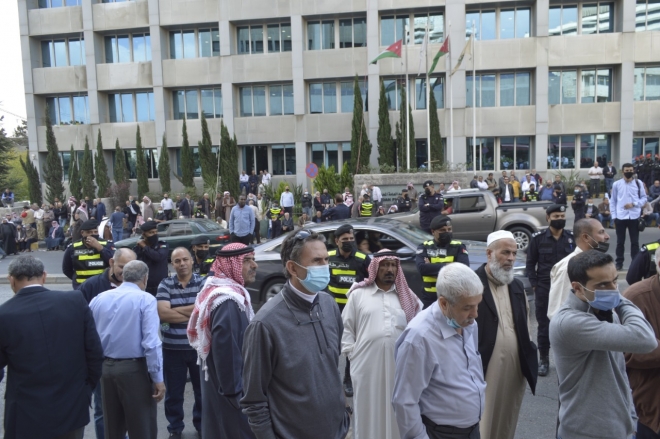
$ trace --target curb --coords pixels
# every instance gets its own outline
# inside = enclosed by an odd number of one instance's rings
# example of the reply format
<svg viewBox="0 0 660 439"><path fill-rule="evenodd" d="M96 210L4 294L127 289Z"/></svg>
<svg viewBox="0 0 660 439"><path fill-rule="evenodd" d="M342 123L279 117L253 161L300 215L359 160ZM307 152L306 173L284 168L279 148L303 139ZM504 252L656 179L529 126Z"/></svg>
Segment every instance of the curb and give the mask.
<svg viewBox="0 0 660 439"><path fill-rule="evenodd" d="M61 274L57 275L53 275L47 274L46 284L71 284L71 280L67 277ZM9 279L5 276L0 276L0 285L10 285Z"/></svg>

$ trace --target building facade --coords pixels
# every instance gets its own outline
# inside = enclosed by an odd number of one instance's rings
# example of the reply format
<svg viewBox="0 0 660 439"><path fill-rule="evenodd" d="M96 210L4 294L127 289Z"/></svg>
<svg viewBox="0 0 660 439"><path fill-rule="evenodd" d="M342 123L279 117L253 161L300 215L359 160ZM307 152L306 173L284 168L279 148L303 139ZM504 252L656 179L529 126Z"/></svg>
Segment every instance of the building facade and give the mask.
<svg viewBox="0 0 660 439"><path fill-rule="evenodd" d="M151 188L158 193L157 165L162 139L166 134L172 170L180 173L181 126L186 117L191 147L201 139L200 113L207 117L214 145L219 144L221 119L241 146L239 169L269 169L275 179L309 185L304 168L311 162L341 167L349 161L354 77L358 76L365 107L365 124L372 143L371 164L377 165L378 100L381 79L386 88L392 126L398 121L401 105L399 93L408 72L408 98L417 141L417 155L411 158L411 166L424 166L427 160L426 83L423 72L448 36L451 54L440 61L429 81L435 96L448 162L483 171L535 168L539 171L581 170L612 158L616 167L642 153L657 154L660 131L660 4L655 0L576 1L371 0L274 0L149 0L97 2L93 0L18 0L31 153L44 165L46 148L45 117L48 110L67 170L70 145L82 152L86 135L93 146L100 128L110 173L114 159L114 146L117 139L135 173L135 132L139 125L147 155ZM369 64L383 49L403 38L403 57ZM473 31L476 38L473 55L468 54L453 75L449 74ZM430 41L425 62L421 51L427 27ZM476 146L473 141L473 125L476 129Z"/></svg>

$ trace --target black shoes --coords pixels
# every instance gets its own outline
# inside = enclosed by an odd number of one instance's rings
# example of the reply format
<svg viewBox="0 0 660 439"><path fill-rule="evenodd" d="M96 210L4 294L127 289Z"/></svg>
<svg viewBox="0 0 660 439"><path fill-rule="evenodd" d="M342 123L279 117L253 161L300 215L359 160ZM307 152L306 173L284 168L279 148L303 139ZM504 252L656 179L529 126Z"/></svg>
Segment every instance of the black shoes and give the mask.
<svg viewBox="0 0 660 439"><path fill-rule="evenodd" d="M616 266L616 270L619 271L621 271L623 268L622 264L617 264Z"/></svg>
<svg viewBox="0 0 660 439"><path fill-rule="evenodd" d="M182 433L180 432L173 432L169 434L169 439L182 439Z"/></svg>
<svg viewBox="0 0 660 439"><path fill-rule="evenodd" d="M549 372L549 357L546 355L541 355L540 360L538 371L538 376L547 376Z"/></svg>
<svg viewBox="0 0 660 439"><path fill-rule="evenodd" d="M349 398L353 397L354 392L353 390L352 381L350 377L345 377L344 380L343 384L344 392L346 397Z"/></svg>

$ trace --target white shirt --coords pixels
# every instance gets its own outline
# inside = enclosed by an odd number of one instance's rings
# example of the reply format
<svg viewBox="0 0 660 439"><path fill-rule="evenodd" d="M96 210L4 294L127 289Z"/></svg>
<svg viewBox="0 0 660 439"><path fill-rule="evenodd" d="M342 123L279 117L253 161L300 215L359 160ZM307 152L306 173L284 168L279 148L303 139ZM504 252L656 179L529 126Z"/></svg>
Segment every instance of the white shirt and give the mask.
<svg viewBox="0 0 660 439"><path fill-rule="evenodd" d="M505 184L505 188L504 201L510 201L511 199L511 195L509 191L509 184Z"/></svg>
<svg viewBox="0 0 660 439"><path fill-rule="evenodd" d="M249 179L249 176L246 174L241 174L239 177L239 181L242 183L248 183Z"/></svg>
<svg viewBox="0 0 660 439"><path fill-rule="evenodd" d="M591 179L597 179L599 180L603 173L603 169L598 166L594 166L589 169L588 173Z"/></svg>
<svg viewBox="0 0 660 439"><path fill-rule="evenodd" d="M262 178L262 184L265 186L270 184L271 180L271 174L267 173L265 173Z"/></svg>
<svg viewBox="0 0 660 439"><path fill-rule="evenodd" d="M549 291L548 306L548 310L547 314L549 319L552 319L553 317L559 310L570 293L572 288L571 283L568 277L567 269L568 263L573 257L582 252L582 250L577 246L574 251L555 264L551 270L551 286Z"/></svg>
<svg viewBox="0 0 660 439"><path fill-rule="evenodd" d="M294 204L294 199L293 195L290 191L288 192L284 191L281 195L280 202L280 206L285 207L292 207Z"/></svg>
<svg viewBox="0 0 660 439"><path fill-rule="evenodd" d="M484 181L478 181L477 184L479 189L482 190L487 190L488 188L488 184Z"/></svg>
<svg viewBox="0 0 660 439"><path fill-rule="evenodd" d="M34 211L34 216L35 220L42 220L44 215L44 211L41 209L37 209L39 210Z"/></svg>
<svg viewBox="0 0 660 439"><path fill-rule="evenodd" d="M531 184L535 184L533 181L527 182L527 180L526 180L522 183L521 188L522 192L528 192Z"/></svg>
<svg viewBox="0 0 660 439"><path fill-rule="evenodd" d="M163 199L160 203L163 210L173 210L174 208L174 204L172 200L173 199L168 198L167 199Z"/></svg>
<svg viewBox="0 0 660 439"><path fill-rule="evenodd" d="M380 202L382 199L382 195L381 191L378 186L373 186L372 191L372 197L373 201Z"/></svg>

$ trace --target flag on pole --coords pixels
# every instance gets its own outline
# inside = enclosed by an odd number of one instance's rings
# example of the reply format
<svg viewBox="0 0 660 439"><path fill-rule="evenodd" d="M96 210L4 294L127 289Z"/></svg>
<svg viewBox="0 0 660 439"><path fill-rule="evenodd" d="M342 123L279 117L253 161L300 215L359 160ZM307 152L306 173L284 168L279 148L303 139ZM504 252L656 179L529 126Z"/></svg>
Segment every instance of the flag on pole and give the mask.
<svg viewBox="0 0 660 439"><path fill-rule="evenodd" d="M460 55L456 65L452 71L451 74L452 75L458 70L461 65L465 55L471 55L471 45L473 36L472 34L466 43L466 44Z"/></svg>
<svg viewBox="0 0 660 439"><path fill-rule="evenodd" d="M434 58L431 67L429 71L429 75L433 72L440 58L448 53L449 53L449 35L445 40L443 44Z"/></svg>
<svg viewBox="0 0 660 439"><path fill-rule="evenodd" d="M401 58L402 44L402 40L399 40L391 45L384 51L375 58L370 64L376 64L380 59L387 58Z"/></svg>
<svg viewBox="0 0 660 439"><path fill-rule="evenodd" d="M420 56L418 70L418 77L421 73L422 65L422 63L426 61L427 56L428 38L428 30L429 29L425 28L425 33L422 45L420 52Z"/></svg>

